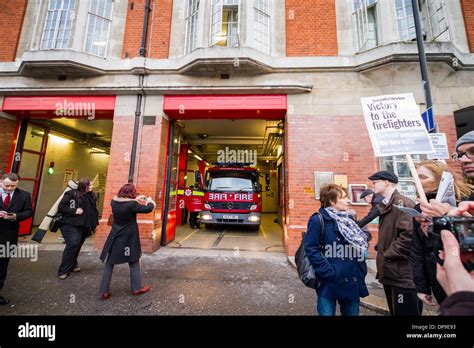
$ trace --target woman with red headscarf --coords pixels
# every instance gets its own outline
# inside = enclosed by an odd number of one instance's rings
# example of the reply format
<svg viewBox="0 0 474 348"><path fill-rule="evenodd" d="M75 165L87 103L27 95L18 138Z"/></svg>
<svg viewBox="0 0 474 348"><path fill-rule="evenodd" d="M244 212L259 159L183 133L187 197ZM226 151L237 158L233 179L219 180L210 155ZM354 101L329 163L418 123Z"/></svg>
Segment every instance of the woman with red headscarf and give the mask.
<svg viewBox="0 0 474 348"><path fill-rule="evenodd" d="M152 212L155 208L156 204L150 197L138 196L134 184L125 184L111 203L113 218L113 224L112 229L106 241L102 252L100 258L105 263L105 267L100 286L100 292L103 300L110 298L110 283L114 265L125 263L129 263L132 289L132 294L135 296L143 294L149 291L151 287L141 285L141 278L139 260L141 256L141 249L137 219L137 214L143 213L144 214Z"/></svg>

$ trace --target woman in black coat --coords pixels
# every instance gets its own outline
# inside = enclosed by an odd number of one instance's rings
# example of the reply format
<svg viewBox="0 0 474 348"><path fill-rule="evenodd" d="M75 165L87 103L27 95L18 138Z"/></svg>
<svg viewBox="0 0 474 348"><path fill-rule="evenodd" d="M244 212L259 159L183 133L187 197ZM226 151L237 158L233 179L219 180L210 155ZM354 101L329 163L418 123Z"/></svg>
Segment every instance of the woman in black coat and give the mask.
<svg viewBox="0 0 474 348"><path fill-rule="evenodd" d="M132 287L132 294L136 296L148 292L151 288L148 286L141 287L141 280L139 260L141 256L141 248L139 236L139 230L137 222L137 214L142 213L149 213L153 211L157 204L150 198L146 198L142 196L137 197L136 187L132 184L126 184L121 189L116 197L114 197L111 203L113 218L113 224L112 229L105 243L100 259L106 263L100 286L100 292L104 300L108 299L111 294L109 290L114 264L129 263Z"/></svg>
<svg viewBox="0 0 474 348"><path fill-rule="evenodd" d="M64 195L58 207L58 213L63 215L60 225L60 229L66 243L58 273L59 278L63 280L67 278L70 272L81 272L77 261L80 251L85 240L97 227L99 214L96 204L97 200L96 195L92 192L93 186L89 179L81 179L78 184L78 189L67 191Z"/></svg>

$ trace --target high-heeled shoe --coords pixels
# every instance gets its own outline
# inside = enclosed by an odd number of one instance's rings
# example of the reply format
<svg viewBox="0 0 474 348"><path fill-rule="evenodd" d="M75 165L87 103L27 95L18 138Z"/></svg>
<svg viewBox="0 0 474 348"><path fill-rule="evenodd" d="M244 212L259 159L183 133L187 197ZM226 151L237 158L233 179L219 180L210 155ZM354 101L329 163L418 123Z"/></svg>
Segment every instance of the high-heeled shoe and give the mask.
<svg viewBox="0 0 474 348"><path fill-rule="evenodd" d="M101 300L106 300L110 298L111 294L110 292L106 292L104 293L103 293L101 297L103 299Z"/></svg>
<svg viewBox="0 0 474 348"><path fill-rule="evenodd" d="M135 296L137 296L148 292L151 288L150 286L146 286L142 287L140 290L134 291L132 291L132 294Z"/></svg>

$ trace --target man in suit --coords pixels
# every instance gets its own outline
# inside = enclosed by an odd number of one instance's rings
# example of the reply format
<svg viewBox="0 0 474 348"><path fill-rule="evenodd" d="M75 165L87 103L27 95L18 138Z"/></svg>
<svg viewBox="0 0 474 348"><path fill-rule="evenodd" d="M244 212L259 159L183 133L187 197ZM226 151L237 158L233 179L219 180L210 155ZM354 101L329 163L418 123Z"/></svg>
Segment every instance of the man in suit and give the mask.
<svg viewBox="0 0 474 348"><path fill-rule="evenodd" d="M0 291L2 290L7 274L8 263L10 258L8 252L12 246L16 246L18 239L18 233L21 221L28 219L33 215L32 202L31 196L28 192L18 189L19 179L18 175L14 173L3 174L3 180L0 203L0 244L6 253L0 256ZM9 300L0 295L0 305L5 305L9 303Z"/></svg>

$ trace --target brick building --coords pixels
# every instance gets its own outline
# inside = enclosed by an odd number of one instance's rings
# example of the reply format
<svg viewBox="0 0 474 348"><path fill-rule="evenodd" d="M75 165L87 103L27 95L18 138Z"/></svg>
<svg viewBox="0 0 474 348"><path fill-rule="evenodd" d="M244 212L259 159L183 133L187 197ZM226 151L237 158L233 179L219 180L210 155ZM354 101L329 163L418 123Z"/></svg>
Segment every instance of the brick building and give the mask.
<svg viewBox="0 0 474 348"><path fill-rule="evenodd" d="M348 185L368 184L367 176L380 169L392 169L402 178L401 189L408 193L413 190L406 164L402 158L374 158L360 103L360 97L397 93L413 92L420 107L424 111L424 98L419 69L411 0L132 0L0 0L0 25L3 35L0 51L0 125L0 169L7 172L15 165L23 179L22 186L35 194L37 214L30 225L36 226L52 201L44 188L54 182L60 192L65 178L85 175L100 178L102 221L94 242L100 249L109 230L106 224L110 209L107 203L128 178L131 160L135 157L134 180L141 193L155 197L159 204L157 211L139 219L142 247L149 253L170 241L163 236L163 206L173 189L166 178L175 155L173 140L189 143L197 155L211 157L220 136L236 146L260 145L259 164L276 179L275 192L266 195L282 227L281 240L287 253L294 254L308 218L320 205L315 196L315 172L346 176ZM474 3L466 0L420 0L435 116L440 132L446 133L451 151L458 136L474 128ZM81 114L88 102L93 105L94 117L88 120ZM132 152L135 121L139 121L136 156ZM77 107L68 117L58 118L58 110L67 110L69 104ZM368 212L368 206L353 205L359 215ZM69 162L75 155L81 164L78 170ZM46 173L49 168L57 171L57 178ZM167 211L167 224L173 223L173 216ZM210 138L199 140L206 131ZM75 147L65 152L61 146ZM237 135L237 127L246 133Z"/></svg>

